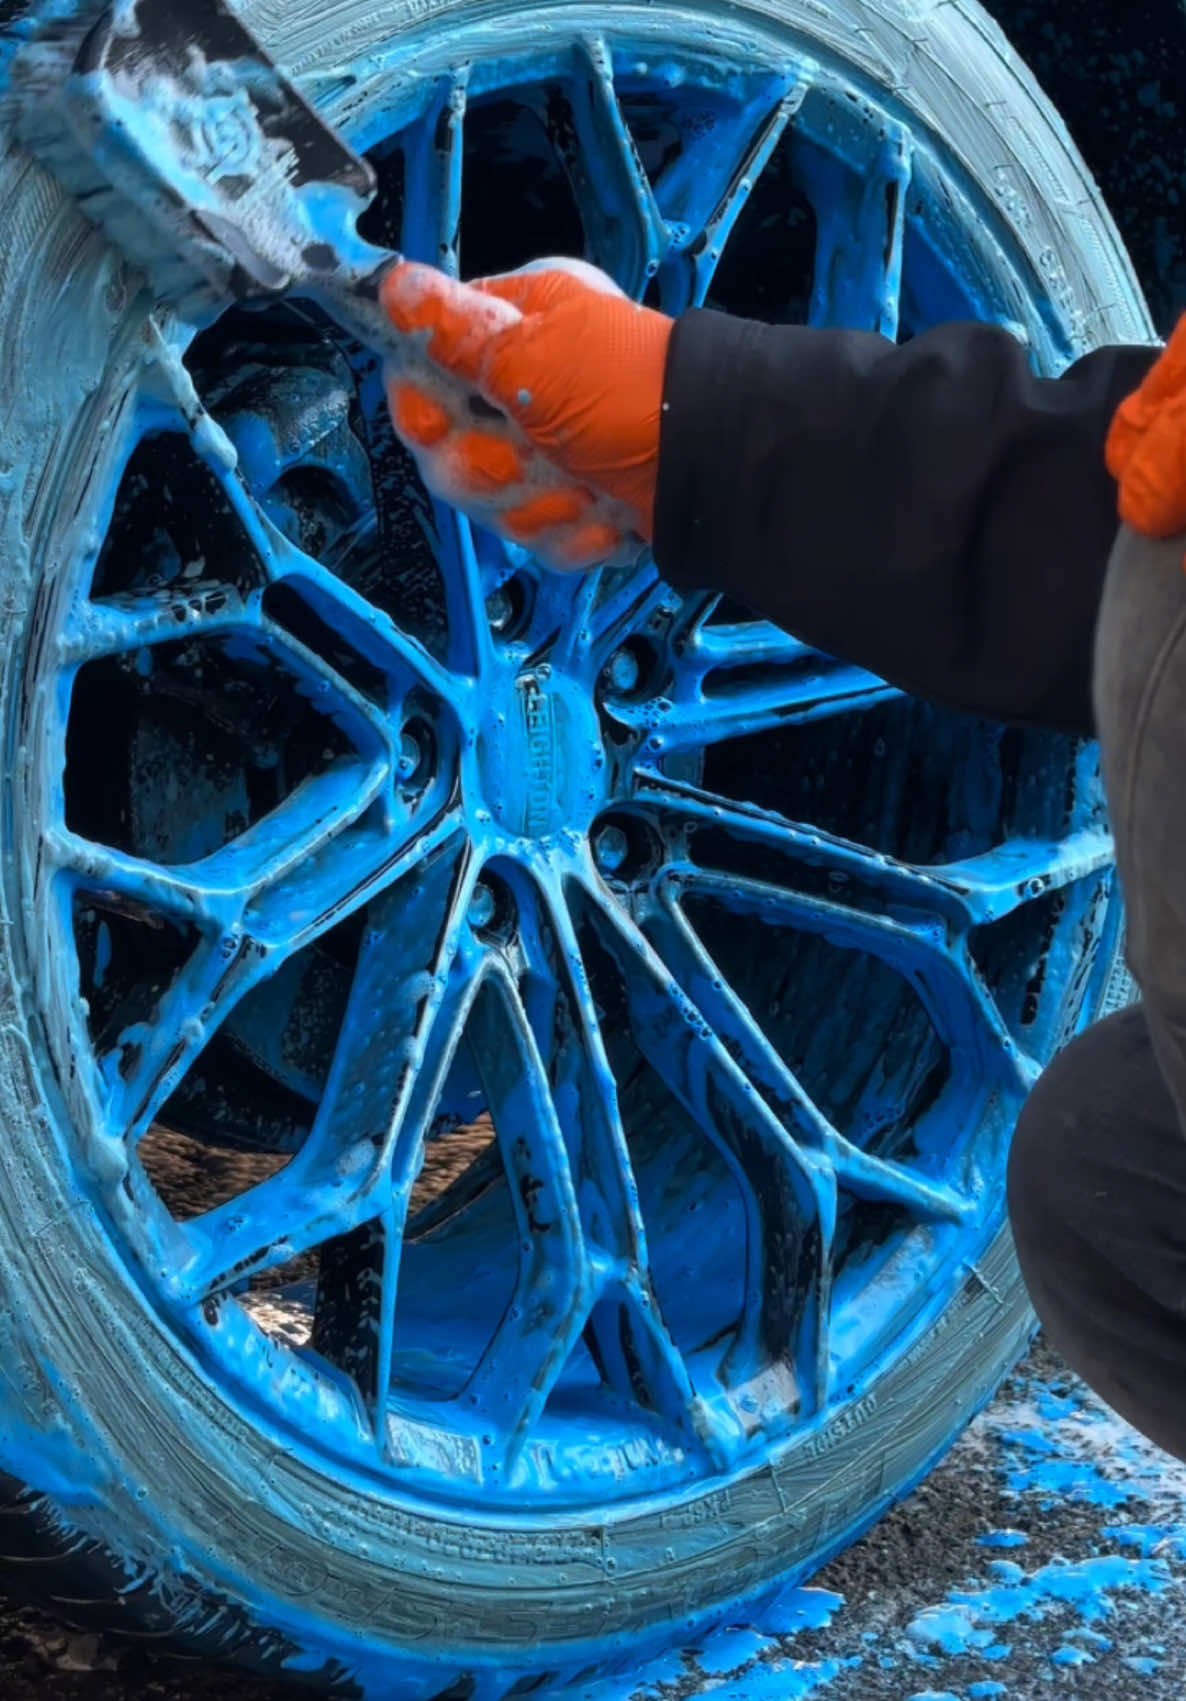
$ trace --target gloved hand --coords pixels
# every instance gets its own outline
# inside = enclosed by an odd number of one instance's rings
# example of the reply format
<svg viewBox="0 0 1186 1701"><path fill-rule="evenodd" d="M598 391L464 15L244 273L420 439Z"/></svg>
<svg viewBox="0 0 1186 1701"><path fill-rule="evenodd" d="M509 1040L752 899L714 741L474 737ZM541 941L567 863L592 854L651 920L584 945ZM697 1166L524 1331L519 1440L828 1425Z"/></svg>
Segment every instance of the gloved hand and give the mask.
<svg viewBox="0 0 1186 1701"><path fill-rule="evenodd" d="M1106 453L1108 467L1119 486L1120 518L1136 532L1156 538L1170 538L1186 529L1186 315L1179 322L1167 346L1139 388L1122 403L1115 416L1108 437Z"/></svg>
<svg viewBox="0 0 1186 1701"><path fill-rule="evenodd" d="M394 267L383 285L383 303L397 329L425 343L428 361L389 378L388 393L395 430L414 455L428 488L556 568L575 570L629 558L652 538L664 372L672 319L629 301L606 275L582 262L550 260L466 286L430 267L409 262ZM507 418L482 420L457 401L457 379ZM513 305L520 316L510 324L491 298ZM434 387L433 368L454 380Z"/></svg>

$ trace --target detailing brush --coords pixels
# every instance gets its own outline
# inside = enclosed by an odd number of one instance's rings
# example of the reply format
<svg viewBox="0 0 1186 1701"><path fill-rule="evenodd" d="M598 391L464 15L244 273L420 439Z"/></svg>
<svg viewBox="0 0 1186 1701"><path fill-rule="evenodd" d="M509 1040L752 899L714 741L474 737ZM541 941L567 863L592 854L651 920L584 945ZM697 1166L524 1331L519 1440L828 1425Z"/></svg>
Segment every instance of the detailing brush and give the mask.
<svg viewBox="0 0 1186 1701"><path fill-rule="evenodd" d="M468 393L428 360L425 334L412 338L397 331L380 303L383 279L401 257L362 239L356 223L377 189L373 171L313 109L223 0L115 0L99 10L84 0L71 22L55 21L33 29L12 67L19 139L45 164L128 260L145 271L158 294L196 324L232 299L274 299L289 293L308 298L397 372L436 393L456 418L481 420L482 430L507 435L537 490L565 482L562 474L533 454L516 424L479 396ZM631 539L632 516L620 503L598 495L588 518L608 520L625 539ZM512 304L488 294L479 299L488 332L514 324L522 317ZM642 541L632 538L622 559L635 558Z"/></svg>

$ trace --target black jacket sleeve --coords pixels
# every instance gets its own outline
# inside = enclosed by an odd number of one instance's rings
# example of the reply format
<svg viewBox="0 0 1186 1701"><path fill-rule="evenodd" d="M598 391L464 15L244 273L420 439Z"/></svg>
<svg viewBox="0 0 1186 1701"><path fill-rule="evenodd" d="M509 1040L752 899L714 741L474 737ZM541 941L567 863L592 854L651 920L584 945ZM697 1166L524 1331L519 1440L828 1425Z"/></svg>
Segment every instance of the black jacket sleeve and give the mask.
<svg viewBox="0 0 1186 1701"><path fill-rule="evenodd" d="M900 347L870 333L767 326L698 310L677 321L668 358L657 497L655 555L662 572L674 585L723 591L825 652L865 666L903 688L984 715L1091 733L1091 647L1105 568L1117 527L1115 490L1104 463L1104 442L1113 411L1150 369L1156 348L1107 348L1083 357L1058 380L1033 377L1023 347L1005 330L974 324L943 325Z"/></svg>

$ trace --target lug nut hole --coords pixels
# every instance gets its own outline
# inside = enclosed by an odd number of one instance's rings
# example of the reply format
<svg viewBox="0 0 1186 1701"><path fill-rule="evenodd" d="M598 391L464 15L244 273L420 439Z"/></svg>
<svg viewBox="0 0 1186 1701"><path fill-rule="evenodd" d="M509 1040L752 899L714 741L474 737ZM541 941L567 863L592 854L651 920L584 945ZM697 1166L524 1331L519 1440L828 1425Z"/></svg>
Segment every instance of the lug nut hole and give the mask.
<svg viewBox="0 0 1186 1701"><path fill-rule="evenodd" d="M485 870L475 885L468 908L468 921L475 934L486 943L504 943L510 939L515 929L517 913L514 897L506 881L490 870Z"/></svg>
<svg viewBox="0 0 1186 1701"><path fill-rule="evenodd" d="M637 816L622 812L601 816L590 829L590 844L595 865L604 878L620 883L632 884L647 879L657 872L664 862L664 846L657 832L646 822Z"/></svg>
<svg viewBox="0 0 1186 1701"><path fill-rule="evenodd" d="M658 684L659 658L655 647L647 638L636 636L625 641L611 656L603 668L599 683L601 695L609 701L638 702L654 694Z"/></svg>

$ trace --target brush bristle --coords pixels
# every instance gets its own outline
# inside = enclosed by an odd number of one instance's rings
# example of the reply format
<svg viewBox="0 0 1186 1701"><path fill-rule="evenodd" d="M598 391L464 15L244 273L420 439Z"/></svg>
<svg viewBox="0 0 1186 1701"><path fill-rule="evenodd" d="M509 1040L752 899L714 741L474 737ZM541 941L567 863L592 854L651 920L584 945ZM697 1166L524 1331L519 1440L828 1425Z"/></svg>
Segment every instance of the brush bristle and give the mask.
<svg viewBox="0 0 1186 1701"><path fill-rule="evenodd" d="M143 210L114 188L91 159L70 118L68 86L84 39L106 8L100 3L68 26L55 25L28 42L13 61L12 80L17 110L16 133L21 144L50 171L87 219L102 230L128 263L144 272L154 293L164 300L197 304L214 297L209 278L162 240L161 232Z"/></svg>

